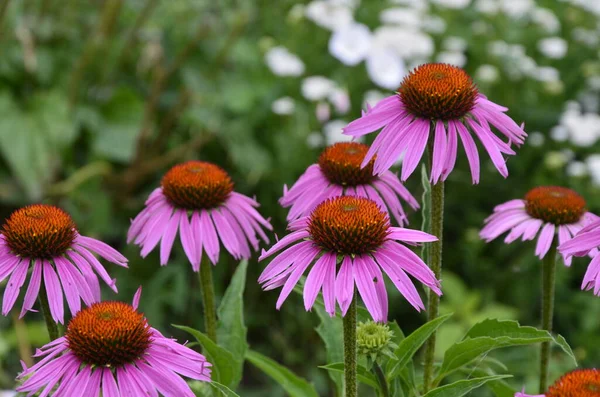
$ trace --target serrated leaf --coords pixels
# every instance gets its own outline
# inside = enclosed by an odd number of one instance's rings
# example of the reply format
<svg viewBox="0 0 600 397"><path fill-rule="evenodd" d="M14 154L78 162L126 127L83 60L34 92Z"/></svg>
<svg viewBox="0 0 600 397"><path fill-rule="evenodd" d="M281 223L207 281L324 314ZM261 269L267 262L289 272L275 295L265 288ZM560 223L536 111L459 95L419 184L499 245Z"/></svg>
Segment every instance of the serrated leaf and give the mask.
<svg viewBox="0 0 600 397"><path fill-rule="evenodd" d="M318 394L312 385L304 379L296 375L288 369L275 361L259 353L249 349L246 353L246 359L274 380L292 397L318 397Z"/></svg>
<svg viewBox="0 0 600 397"><path fill-rule="evenodd" d="M554 342L572 359L575 366L579 366L576 358L570 346L562 335L558 335L554 337Z"/></svg>
<svg viewBox="0 0 600 397"><path fill-rule="evenodd" d="M213 380L210 384L213 389L217 391L218 395L218 396L231 397L240 397L240 396L231 390L231 389L224 385L218 382L214 381Z"/></svg>
<svg viewBox="0 0 600 397"><path fill-rule="evenodd" d="M367 385L379 391L379 384L375 376L365 368L363 366L357 365L357 380L362 383ZM345 366L343 362L339 362L330 364L323 366L319 366L319 368L343 374Z"/></svg>
<svg viewBox="0 0 600 397"><path fill-rule="evenodd" d="M505 347L523 345L554 340L547 331L539 330L533 327L525 326L521 326L515 321L486 320L473 326L468 332L464 340L453 345L446 351L442 365L438 375L434 383L438 383L442 379L450 373L472 362L481 356L495 349Z"/></svg>
<svg viewBox="0 0 600 397"><path fill-rule="evenodd" d="M480 387L488 382L511 377L511 375L496 375L492 376L489 376L458 381L450 384L439 387L430 391L423 396L425 397L460 397L475 389Z"/></svg>
<svg viewBox="0 0 600 397"><path fill-rule="evenodd" d="M231 388L235 388L238 385L242 377L243 365L248 345L246 340L247 328L244 323L243 302L243 295L245 286L248 261L244 259L238 266L224 295L218 310L218 314L219 322L217 332L219 344L227 350L232 353L235 359L235 369Z"/></svg>
<svg viewBox="0 0 600 397"><path fill-rule="evenodd" d="M229 387L232 385L234 378L234 370L230 364L235 360L233 354L225 349L215 344L208 336L201 332L187 326L173 325L174 327L189 333L194 336L203 349L203 353L212 365L212 370L211 379Z"/></svg>
<svg viewBox="0 0 600 397"><path fill-rule="evenodd" d="M416 330L401 341L394 353L398 361L390 361L387 372L388 374L388 378L392 379L400 373L400 372L412 358L418 349L422 346L432 333L436 331L439 327L442 324L452 316L452 314L446 314L448 315L441 316L425 324Z"/></svg>

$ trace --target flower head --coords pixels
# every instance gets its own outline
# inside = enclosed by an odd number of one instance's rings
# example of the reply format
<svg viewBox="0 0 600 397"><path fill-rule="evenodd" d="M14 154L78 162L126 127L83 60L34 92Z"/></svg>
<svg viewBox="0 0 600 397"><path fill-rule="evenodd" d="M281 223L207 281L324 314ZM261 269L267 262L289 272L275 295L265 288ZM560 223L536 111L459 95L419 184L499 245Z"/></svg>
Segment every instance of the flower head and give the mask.
<svg viewBox="0 0 600 397"><path fill-rule="evenodd" d="M379 355L384 355L393 356L393 352L397 347L392 341L393 334L388 325L377 323L370 320L364 322L359 322L356 330L358 354L366 356L372 361L376 361Z"/></svg>
<svg viewBox="0 0 600 397"><path fill-rule="evenodd" d="M454 167L457 155L458 137L462 142L470 165L473 183L479 183L480 166L478 151L473 135L479 139L497 169L504 177L508 176L504 155L515 155L514 150L510 147L512 143L519 145L525 141L526 133L514 121L504 114L507 109L492 102L479 92L469 76L460 68L446 64L425 64L418 67L406 76L398 90L397 94L384 99L358 119L349 124L344 130L345 134L355 137L361 136L383 128L371 146L362 163L363 168L374 158L374 173L381 176L404 153L401 176L401 180L405 181L415 170L423 154L429 138L433 139L433 157L431 179L433 183L446 179ZM507 142L502 141L492 130L491 126L495 127L499 132L507 138Z"/></svg>
<svg viewBox="0 0 600 397"><path fill-rule="evenodd" d="M64 311L63 292L72 315L80 310L82 299L87 306L100 301L100 286L96 273L116 292L115 280L111 279L103 266L94 255L95 253L110 262L127 268L127 259L117 251L101 241L80 235L70 215L58 207L42 204L35 204L18 209L9 216L1 227L0 238L0 282L10 276L2 301L2 315L7 315L14 305L25 282L30 266L32 271L20 316L32 309L43 282L47 294L52 318L56 323L64 323Z"/></svg>
<svg viewBox="0 0 600 397"><path fill-rule="evenodd" d="M596 218L584 228L579 229L577 234L571 239L563 242L559 245L558 250L562 255L570 260L572 256L581 256L588 255L593 258L589 264L581 285L582 290L593 290L595 295L600 296L600 255L598 255L600 247L600 219Z"/></svg>
<svg viewBox="0 0 600 397"><path fill-rule="evenodd" d="M480 231L480 237L488 242L498 237L505 232L510 231L504 241L510 243L520 238L524 241L534 239L540 230L535 253L541 260L548 252L557 233L558 235L558 243L562 244L568 241L585 226L599 218L586 210L585 200L573 190L562 187L552 186L535 187L527 193L524 199L515 199L495 207L492 215L485 220L486 226ZM572 258L563 254L565 265L570 266Z"/></svg>
<svg viewBox="0 0 600 397"><path fill-rule="evenodd" d="M316 206L326 199L343 195L364 197L373 200L383 209L391 214L400 226L408 222L403 208L400 199L405 200L414 210L420 206L416 200L392 172L387 171L380 175L373 175L373 166L375 159L368 162L365 167L360 167L369 148L369 146L355 142L340 142L327 147L321 154L316 164L311 165L290 189L284 188L284 194L279 202L285 207L291 207L288 216L289 221L310 215Z"/></svg>
<svg viewBox="0 0 600 397"><path fill-rule="evenodd" d="M537 395L524 394L524 390L515 394L515 397L600 397L600 371L596 369L576 369L564 375L551 385L545 394Z"/></svg>
<svg viewBox="0 0 600 397"><path fill-rule="evenodd" d="M265 290L283 287L276 306L279 309L305 271L312 265L304 286L304 301L306 311L311 309L318 294L322 289L326 310L331 316L335 315L336 300L345 316L354 294L355 284L367 308L375 321L386 322L388 307L387 293L383 276L384 271L396 287L417 310L425 309L423 303L414 285L406 273L411 275L438 294L441 294L438 281L427 265L413 252L398 241L411 244L438 240L435 236L419 231L390 226L387 214L380 209L374 201L363 197L341 196L328 199L318 205L310 215L291 222L289 227L292 232L280 240L258 259L262 260L282 250L263 271L258 280Z"/></svg>
<svg viewBox="0 0 600 397"><path fill-rule="evenodd" d="M233 182L227 173L221 168L211 163L199 161L191 161L174 166L164 175L160 187L154 190L146 201L146 207L133 221L128 233L128 243L133 242L142 247L141 254L144 258L160 243L160 264L166 265L178 231L185 252L194 270L198 272L203 250L214 265L218 261L221 241L227 251L236 258L247 258L251 256L250 245L256 250L259 243L257 235L268 243L268 239L262 228L271 229L271 225L255 209L259 205L255 200L234 191Z"/></svg>
<svg viewBox="0 0 600 397"><path fill-rule="evenodd" d="M78 312L69 323L65 335L41 348L34 356L43 358L36 364L22 372L17 379L25 380L16 391L34 393L41 391L40 397L51 393L55 396L91 395L115 396L140 395L194 396L188 385L181 379L180 375L203 381L210 381L211 366L202 355L165 337L157 330L149 326L143 314L137 311L139 291L132 305L119 302L99 302Z"/></svg>

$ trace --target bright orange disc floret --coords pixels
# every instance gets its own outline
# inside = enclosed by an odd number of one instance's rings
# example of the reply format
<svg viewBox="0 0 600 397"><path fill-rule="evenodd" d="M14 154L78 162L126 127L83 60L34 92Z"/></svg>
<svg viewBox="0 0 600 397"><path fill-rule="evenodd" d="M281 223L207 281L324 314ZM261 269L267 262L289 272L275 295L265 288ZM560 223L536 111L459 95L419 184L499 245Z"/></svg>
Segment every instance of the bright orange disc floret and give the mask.
<svg viewBox="0 0 600 397"><path fill-rule="evenodd" d="M564 375L559 379L550 387L545 395L548 397L600 397L600 371L597 369L583 369L579 370L575 370Z"/></svg>
<svg viewBox="0 0 600 397"><path fill-rule="evenodd" d="M327 147L321 154L318 161L319 167L328 180L332 183L343 186L353 186L370 183L374 179L373 170L374 158L369 162L366 167L361 168L361 164L369 148L368 146L360 143L352 142L340 142Z"/></svg>
<svg viewBox="0 0 600 397"><path fill-rule="evenodd" d="M150 345L151 339L150 329L142 313L138 313L132 306L121 302L99 302L78 312L69 323L65 336L68 342L69 349L84 363L100 366L117 367L134 361L143 355Z"/></svg>
<svg viewBox="0 0 600 397"><path fill-rule="evenodd" d="M537 187L529 191L525 196L526 208L527 213L533 217L557 225L568 224L578 222L582 216L586 211L586 203L584 199L574 191L568 188L553 186Z"/></svg>
<svg viewBox="0 0 600 397"><path fill-rule="evenodd" d="M460 119L473 109L478 92L477 88L469 76L463 69L448 64L434 63L419 66L405 77L398 91L399 96L407 110L420 118L440 120Z"/></svg>
<svg viewBox="0 0 600 397"><path fill-rule="evenodd" d="M172 167L164 176L161 183L165 196L176 206L181 208L193 210L196 209L208 209L216 207L223 203L229 196L233 190L233 183L227 173L221 168L211 163L199 161L191 161Z"/></svg>
<svg viewBox="0 0 600 397"><path fill-rule="evenodd" d="M76 235L76 227L70 215L58 207L42 204L35 204L18 209L12 213L2 227L2 233L7 244L13 252L23 257L49 259L62 254L71 246Z"/></svg>
<svg viewBox="0 0 600 397"><path fill-rule="evenodd" d="M376 203L366 198L351 196L343 196L326 200L314 209L309 220L308 229L314 242L325 250L346 255L359 255L374 251L384 242L389 232L389 220L386 214L380 210Z"/></svg>

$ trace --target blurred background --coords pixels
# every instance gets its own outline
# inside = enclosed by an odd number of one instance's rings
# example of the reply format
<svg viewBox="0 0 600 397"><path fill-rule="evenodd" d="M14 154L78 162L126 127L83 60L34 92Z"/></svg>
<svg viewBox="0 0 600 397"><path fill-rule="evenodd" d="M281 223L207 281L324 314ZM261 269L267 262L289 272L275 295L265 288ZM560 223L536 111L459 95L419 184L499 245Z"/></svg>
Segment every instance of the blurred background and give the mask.
<svg viewBox="0 0 600 397"><path fill-rule="evenodd" d="M440 332L439 352L460 338L471 325L488 317L519 320L523 325L539 325L539 262L534 256L534 243L485 243L477 237L483 221L496 204L522 196L533 186L549 184L571 187L587 199L589 210L600 212L600 114L600 3L596 0L318 0L313 1L153 0L4 0L0 2L0 213L2 220L19 207L37 201L59 205L72 214L82 234L100 238L123 252L130 260L130 270L109 266L108 271L118 279L119 296L105 290L103 298L129 300L140 283L145 288L141 306L153 326L184 341L188 337L170 324L203 328L197 281L180 249L167 267L160 268L156 252L143 261L137 248L124 244L127 227L169 166L192 158L215 162L230 172L239 192L258 198L263 216L270 217L278 235L284 234L286 211L277 204L284 184L291 185L327 144L342 140L341 128L360 115L361 108L393 93L408 70L424 62L444 62L464 67L489 99L510 108L509 115L529 131L527 143L508 162L510 177L505 181L483 155L481 184L473 187L464 155L459 151L458 165L447 181L442 312L456 313ZM293 295L278 313L275 309L276 292L262 292L255 281L263 266L253 258L250 263L245 302L250 347L279 361L316 384L321 395L333 395L327 373L316 366L327 363L323 345L316 331L318 316L305 312L300 298ZM600 298L578 289L589 260L576 259L571 268L559 267L554 329L568 340L583 367L599 365ZM21 322L13 315L0 318L0 388L12 388L22 359L48 340L41 316L31 312ZM492 353L505 362L516 386L536 383L537 348L516 348ZM247 366L239 394L245 396L283 396L283 392L255 368ZM390 287L390 314L407 334L422 324L425 316L417 313ZM223 255L215 274L218 297L225 289L237 263ZM552 371L553 379L573 365L557 350ZM416 197L422 197L420 179L417 172L406 184ZM408 214L413 228L421 227L419 212Z"/></svg>

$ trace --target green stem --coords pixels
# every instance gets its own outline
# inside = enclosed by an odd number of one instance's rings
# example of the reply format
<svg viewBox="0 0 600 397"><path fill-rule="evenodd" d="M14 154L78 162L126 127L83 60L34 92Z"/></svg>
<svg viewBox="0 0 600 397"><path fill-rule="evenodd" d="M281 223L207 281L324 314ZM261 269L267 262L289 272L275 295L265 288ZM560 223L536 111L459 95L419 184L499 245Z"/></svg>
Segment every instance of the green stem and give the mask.
<svg viewBox="0 0 600 397"><path fill-rule="evenodd" d="M430 211L431 233L437 237L438 241L429 244L429 264L437 279L441 279L442 259L443 227L444 205L444 182L440 180L431 187L431 202ZM425 352L424 377L424 392L429 391L432 385L436 339L436 333L434 332L427 341ZM428 321L432 321L438 317L439 297L431 288L428 293L428 307L427 311L428 317ZM430 148L430 158L433 157L431 146Z"/></svg>
<svg viewBox="0 0 600 397"><path fill-rule="evenodd" d="M356 319L356 293L354 293L353 299L347 312L343 319L344 360L345 392L345 397L357 397L357 351L356 328L357 324Z"/></svg>
<svg viewBox="0 0 600 397"><path fill-rule="evenodd" d="M373 369L374 373L376 376L381 389L382 397L389 397L390 395L387 381L384 373L380 365L376 362L374 363L373 364Z"/></svg>
<svg viewBox="0 0 600 397"><path fill-rule="evenodd" d="M557 246L557 239L553 238L550 249L542 261L542 308L541 312L542 320L542 328L552 333L552 325L554 305ZM548 385L548 380L550 357L550 353L551 341L541 343L541 347L540 376L540 393L545 393Z"/></svg>
<svg viewBox="0 0 600 397"><path fill-rule="evenodd" d="M59 337L59 332L57 324L54 321L51 314L46 290L44 285L40 285L39 300L42 314L44 316L50 339L52 341Z"/></svg>
<svg viewBox="0 0 600 397"><path fill-rule="evenodd" d="M209 338L217 344L217 321L215 303L215 298L211 265L208 260L203 260L201 264L199 273L201 290L203 299L204 317L205 331Z"/></svg>

